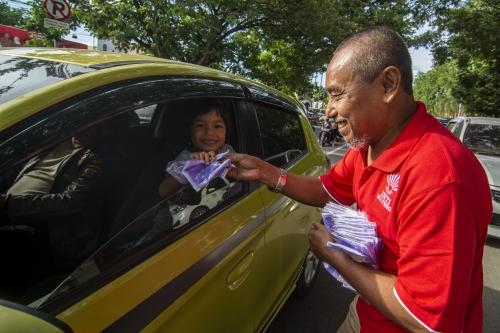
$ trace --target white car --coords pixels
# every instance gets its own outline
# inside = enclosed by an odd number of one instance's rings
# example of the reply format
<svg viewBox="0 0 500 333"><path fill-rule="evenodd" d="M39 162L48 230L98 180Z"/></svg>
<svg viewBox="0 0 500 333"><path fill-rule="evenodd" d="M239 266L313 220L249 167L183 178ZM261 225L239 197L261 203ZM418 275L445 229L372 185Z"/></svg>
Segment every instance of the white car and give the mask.
<svg viewBox="0 0 500 333"><path fill-rule="evenodd" d="M219 177L214 179L204 188L200 191L201 199L199 203L194 205L184 204L174 204L170 205L170 213L173 218L173 229L176 229L184 225L190 221L206 213L227 198L228 192L234 184L230 182L224 177Z"/></svg>
<svg viewBox="0 0 500 333"><path fill-rule="evenodd" d="M500 118L474 117L458 117L450 121L447 126L450 131L456 136L476 155L483 167L487 175L489 184L491 189L493 206L493 216L488 229L488 235L496 238L500 238Z"/></svg>

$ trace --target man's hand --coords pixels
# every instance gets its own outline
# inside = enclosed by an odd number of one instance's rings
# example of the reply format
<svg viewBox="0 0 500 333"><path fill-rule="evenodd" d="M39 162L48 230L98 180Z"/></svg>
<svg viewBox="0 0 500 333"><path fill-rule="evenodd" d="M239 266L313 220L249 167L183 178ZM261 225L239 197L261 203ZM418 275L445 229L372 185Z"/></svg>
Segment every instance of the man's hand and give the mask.
<svg viewBox="0 0 500 333"><path fill-rule="evenodd" d="M318 222L313 222L311 230L309 232L309 236L310 248L316 255L322 261L326 262L335 267L337 262L340 260L344 260L349 257L344 253L335 249L331 248L327 246L327 242L334 242L335 240L324 225Z"/></svg>
<svg viewBox="0 0 500 333"><path fill-rule="evenodd" d="M264 161L257 157L244 154L230 154L228 157L236 167L229 170L228 175L229 176L238 180L249 181L259 181L269 186L274 186L278 178L280 173L279 169Z"/></svg>
<svg viewBox="0 0 500 333"><path fill-rule="evenodd" d="M312 226L309 232L309 240L311 249L316 255L319 258L323 261L327 261L326 259L328 253L334 251L334 250L326 246L326 243L334 240L324 225L318 222L313 222Z"/></svg>

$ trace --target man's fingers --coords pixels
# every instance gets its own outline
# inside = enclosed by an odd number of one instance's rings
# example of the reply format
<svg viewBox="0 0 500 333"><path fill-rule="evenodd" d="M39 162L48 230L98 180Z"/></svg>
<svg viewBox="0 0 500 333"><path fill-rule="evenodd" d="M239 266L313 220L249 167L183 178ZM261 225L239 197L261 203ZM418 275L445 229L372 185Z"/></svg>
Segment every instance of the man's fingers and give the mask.
<svg viewBox="0 0 500 333"><path fill-rule="evenodd" d="M259 170L251 169L246 169L239 167L233 167L228 171L227 175L237 180L248 181L258 180Z"/></svg>
<svg viewBox="0 0 500 333"><path fill-rule="evenodd" d="M316 230L319 229L320 229L321 225L320 223L314 221L313 223L312 221L312 228Z"/></svg>
<svg viewBox="0 0 500 333"><path fill-rule="evenodd" d="M233 153L228 155L228 159L230 159L233 163L234 164L238 165L243 161L247 159L248 159L249 155L237 153Z"/></svg>

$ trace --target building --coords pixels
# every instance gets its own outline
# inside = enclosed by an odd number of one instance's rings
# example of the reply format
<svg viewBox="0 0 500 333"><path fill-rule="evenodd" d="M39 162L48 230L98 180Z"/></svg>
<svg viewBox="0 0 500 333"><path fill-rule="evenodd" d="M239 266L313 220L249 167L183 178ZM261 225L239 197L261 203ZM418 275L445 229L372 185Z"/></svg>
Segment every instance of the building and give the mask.
<svg viewBox="0 0 500 333"><path fill-rule="evenodd" d="M30 33L20 28L4 25L0 24L0 46L5 47L19 47L24 46L27 40L31 39Z"/></svg>

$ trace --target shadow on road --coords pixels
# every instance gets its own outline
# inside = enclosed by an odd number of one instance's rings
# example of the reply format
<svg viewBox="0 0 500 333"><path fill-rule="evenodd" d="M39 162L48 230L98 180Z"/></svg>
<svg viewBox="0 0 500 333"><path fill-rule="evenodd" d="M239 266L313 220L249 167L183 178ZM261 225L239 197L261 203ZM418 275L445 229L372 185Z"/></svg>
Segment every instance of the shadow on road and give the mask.
<svg viewBox="0 0 500 333"><path fill-rule="evenodd" d="M324 270L322 264L318 278L310 293L302 297L293 294L278 314L269 328L267 333L299 333L303 332L312 333L335 332L343 321L347 312L350 303L355 295L352 291L342 288L338 282Z"/></svg>

